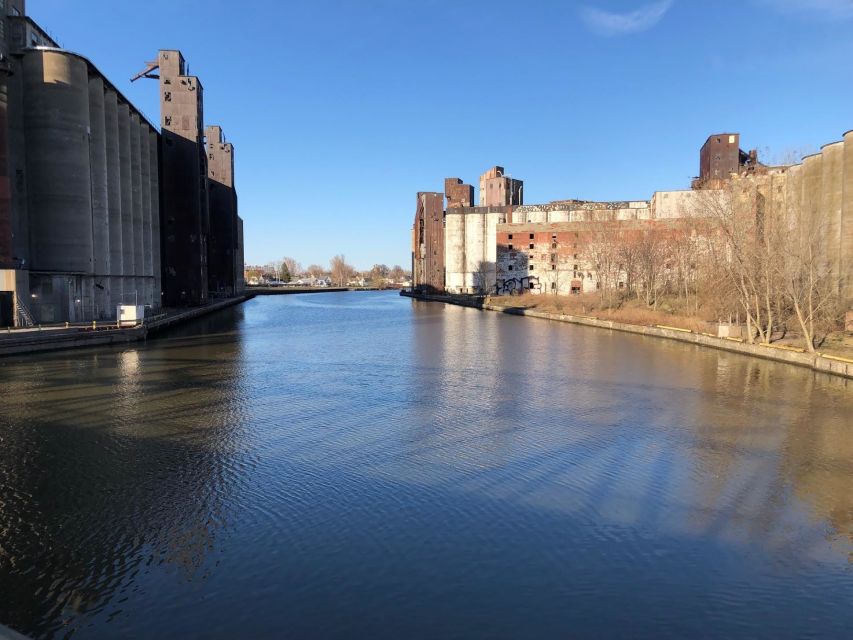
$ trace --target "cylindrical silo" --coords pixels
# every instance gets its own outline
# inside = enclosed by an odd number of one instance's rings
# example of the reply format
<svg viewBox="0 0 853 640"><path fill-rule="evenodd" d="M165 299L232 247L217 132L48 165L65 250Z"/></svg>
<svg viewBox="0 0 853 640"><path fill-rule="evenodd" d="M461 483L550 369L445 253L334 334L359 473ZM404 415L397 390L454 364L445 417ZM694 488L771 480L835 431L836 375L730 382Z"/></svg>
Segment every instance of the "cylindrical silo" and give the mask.
<svg viewBox="0 0 853 640"><path fill-rule="evenodd" d="M141 181L142 227L143 249L144 300L146 305L152 305L153 287L153 278L151 250L151 199L150 176L150 146L148 140L149 125L141 119L139 133L140 139Z"/></svg>
<svg viewBox="0 0 853 640"><path fill-rule="evenodd" d="M841 288L842 302L844 310L853 310L853 130L844 134L843 153L843 174L840 237L842 261L840 266L841 276Z"/></svg>
<svg viewBox="0 0 853 640"><path fill-rule="evenodd" d="M133 249L134 243L133 210L131 174L130 117L129 108L126 103L118 104L119 158L121 197L122 260L122 302L126 304L134 304L134 254Z"/></svg>
<svg viewBox="0 0 853 640"><path fill-rule="evenodd" d="M82 60L63 51L27 51L23 59L24 93L24 122L27 147L26 159L31 253L30 270L93 274L92 207L88 145L89 105L87 64ZM60 317L67 317L67 309L58 309Z"/></svg>
<svg viewBox="0 0 853 640"><path fill-rule="evenodd" d="M801 216L802 202L802 180L803 164L798 164L789 167L787 171L786 196L786 228L792 232L797 228L798 221Z"/></svg>
<svg viewBox="0 0 853 640"><path fill-rule="evenodd" d="M114 91L108 89L104 96L106 164L107 174L109 233L109 249L111 282L109 318L115 318L116 306L122 302L122 275L123 271L121 203L121 177L119 153L119 140L117 95Z"/></svg>
<svg viewBox="0 0 853 640"><path fill-rule="evenodd" d="M104 87L103 77L94 76L89 79L89 112L90 126L89 149L92 208L92 224L94 267L94 317L102 319L107 317L110 304L110 278L108 194L106 158L106 137Z"/></svg>
<svg viewBox="0 0 853 640"><path fill-rule="evenodd" d="M485 240L486 228L485 220L486 214L482 213L472 213L465 215L465 281L464 285L466 293L473 293L479 285L476 281L478 270L483 259L483 245Z"/></svg>
<svg viewBox="0 0 853 640"><path fill-rule="evenodd" d="M822 181L820 215L820 224L825 227L825 246L834 279L839 278L841 262L841 245L840 240L841 224L841 210L843 167L843 141L822 146Z"/></svg>
<svg viewBox="0 0 853 640"><path fill-rule="evenodd" d="M152 262L153 286L153 305L155 310L159 310L162 302L162 295L160 241L159 170L159 159L158 136L152 129L149 133L149 148L151 201Z"/></svg>
<svg viewBox="0 0 853 640"><path fill-rule="evenodd" d="M822 188L822 154L812 154L803 159L803 216L799 236L801 240L806 241L815 237L814 234L824 231L820 228L820 209L822 202L821 192Z"/></svg>
<svg viewBox="0 0 853 640"><path fill-rule="evenodd" d="M142 219L141 184L141 157L139 140L140 122L138 113L132 112L130 116L130 143L131 155L130 160L131 172L133 225L134 233L133 249L134 259L134 283L138 304L144 304L144 296L143 279L144 275L143 254Z"/></svg>

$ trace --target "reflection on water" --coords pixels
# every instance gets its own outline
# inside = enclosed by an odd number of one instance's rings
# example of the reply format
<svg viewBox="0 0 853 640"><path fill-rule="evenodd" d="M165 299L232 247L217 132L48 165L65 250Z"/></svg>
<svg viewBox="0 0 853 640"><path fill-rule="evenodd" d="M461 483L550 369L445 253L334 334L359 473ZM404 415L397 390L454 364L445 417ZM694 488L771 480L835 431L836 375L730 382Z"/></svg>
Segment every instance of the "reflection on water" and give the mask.
<svg viewBox="0 0 853 640"><path fill-rule="evenodd" d="M812 372L676 343L410 300L383 293L331 293L255 299L135 348L0 360L0 622L39 637L195 636L396 637L686 636L781 637L845 635L853 622L853 384Z"/></svg>

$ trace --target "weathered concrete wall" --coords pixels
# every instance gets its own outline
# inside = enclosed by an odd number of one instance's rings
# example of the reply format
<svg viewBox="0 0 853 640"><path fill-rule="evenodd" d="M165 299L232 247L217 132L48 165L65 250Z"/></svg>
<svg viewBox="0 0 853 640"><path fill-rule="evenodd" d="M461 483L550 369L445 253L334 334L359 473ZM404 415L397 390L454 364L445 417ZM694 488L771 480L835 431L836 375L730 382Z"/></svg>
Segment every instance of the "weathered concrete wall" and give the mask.
<svg viewBox="0 0 853 640"><path fill-rule="evenodd" d="M42 271L74 272L91 274L93 270L92 209L88 140L89 116L89 101L87 67L80 58L61 52L29 51L23 59L26 148L30 226L31 269Z"/></svg>
<svg viewBox="0 0 853 640"><path fill-rule="evenodd" d="M108 318L114 318L116 313L116 306L122 302L122 276L123 272L121 179L120 170L119 147L118 106L116 92L107 89L104 100L105 120L105 143L107 178L108 227L109 241L110 276L110 296Z"/></svg>
<svg viewBox="0 0 853 640"><path fill-rule="evenodd" d="M122 242L122 289L123 295L122 302L130 303L134 301L133 293L136 289L136 284L134 279L135 271L133 202L132 193L130 119L130 111L127 103L119 103L117 110L117 114L119 138L119 156Z"/></svg>
<svg viewBox="0 0 853 640"><path fill-rule="evenodd" d="M111 281L110 277L109 214L106 140L105 97L103 79L97 76L89 77L89 115L90 119L89 154L92 203L92 232L94 247L94 305L93 316L98 319L109 318Z"/></svg>
<svg viewBox="0 0 853 640"><path fill-rule="evenodd" d="M848 301L848 308L853 308L853 130L844 134L842 178L842 200L840 212L839 231L841 263L840 268L840 274L842 297Z"/></svg>

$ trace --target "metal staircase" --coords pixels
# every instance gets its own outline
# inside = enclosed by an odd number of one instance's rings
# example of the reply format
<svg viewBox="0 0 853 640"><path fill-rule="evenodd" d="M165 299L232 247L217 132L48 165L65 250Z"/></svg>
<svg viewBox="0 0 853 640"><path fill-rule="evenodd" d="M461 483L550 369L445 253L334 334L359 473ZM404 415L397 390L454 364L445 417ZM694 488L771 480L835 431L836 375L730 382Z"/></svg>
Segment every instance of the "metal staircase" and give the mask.
<svg viewBox="0 0 853 640"><path fill-rule="evenodd" d="M29 310L16 294L15 297L15 301L17 325L20 327L31 327L35 325L33 318Z"/></svg>

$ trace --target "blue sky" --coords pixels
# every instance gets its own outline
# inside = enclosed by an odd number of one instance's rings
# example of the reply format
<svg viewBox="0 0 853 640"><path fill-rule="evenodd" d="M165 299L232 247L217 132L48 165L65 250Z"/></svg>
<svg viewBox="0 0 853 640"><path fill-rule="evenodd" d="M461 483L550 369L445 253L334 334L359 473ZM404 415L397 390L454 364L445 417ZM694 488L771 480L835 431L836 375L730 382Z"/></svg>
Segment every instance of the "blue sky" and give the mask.
<svg viewBox="0 0 853 640"><path fill-rule="evenodd" d="M698 149L711 132L739 131L744 148L757 147L780 158L790 151L814 151L853 128L853 0L602 0L572 1L386 0L148 0L142 4L100 0L28 0L28 13L67 47L87 56L155 122L158 117L157 85L152 81L127 82L159 48L180 48L205 87L206 123L220 124L236 148L236 178L245 232L246 263L263 263L289 254L304 264L325 263L338 252L361 269L378 262L407 266L416 191L442 191L444 177L457 176L476 186L478 175L496 163L525 182L525 202L536 203L571 197L591 199L646 199L657 189L685 188L698 170Z"/></svg>

